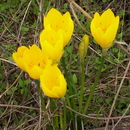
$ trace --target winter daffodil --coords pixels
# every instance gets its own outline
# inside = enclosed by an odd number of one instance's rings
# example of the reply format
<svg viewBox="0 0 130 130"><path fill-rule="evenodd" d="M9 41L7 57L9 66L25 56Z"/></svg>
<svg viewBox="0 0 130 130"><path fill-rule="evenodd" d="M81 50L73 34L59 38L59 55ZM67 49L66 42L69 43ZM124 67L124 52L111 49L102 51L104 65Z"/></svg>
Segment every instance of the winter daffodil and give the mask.
<svg viewBox="0 0 130 130"><path fill-rule="evenodd" d="M64 77L60 70L57 66L56 63L55 65L51 65L50 67L50 65L46 66L46 67L43 72L41 76L40 75L41 88L46 96L53 98L60 98L64 96L66 92L67 87L65 78Z"/></svg>
<svg viewBox="0 0 130 130"><path fill-rule="evenodd" d="M53 8L47 13L47 14L44 18L44 27L45 29L49 27L48 26L52 28L53 30L57 31L61 30L63 33L64 42L63 46L65 47L68 43L69 42L71 37L73 33L74 28L74 24L73 20L72 20L69 12L67 12L64 14L62 14L57 10Z"/></svg>
<svg viewBox="0 0 130 130"><path fill-rule="evenodd" d="M56 31L49 27L45 29L41 32L40 37L40 43L44 54L48 56L51 60L55 61L59 61L63 53L63 37L62 33L63 34L61 30Z"/></svg>
<svg viewBox="0 0 130 130"><path fill-rule="evenodd" d="M119 16L114 16L114 13L110 10L112 9L109 9L107 10L101 15L100 16L98 12L97 11L94 15L94 17L91 22L91 27L90 25L92 35L97 43L104 49L109 49L113 44L113 42L116 36L119 24Z"/></svg>
<svg viewBox="0 0 130 130"><path fill-rule="evenodd" d="M45 64L51 64L51 62L44 54L43 56L42 50L35 45L31 45L33 46L29 46L29 48L28 48L24 46L19 47L17 51L18 52L13 53L13 58L16 63L18 66L20 68L29 74L31 78L35 79L39 79L45 66L47 65Z"/></svg>

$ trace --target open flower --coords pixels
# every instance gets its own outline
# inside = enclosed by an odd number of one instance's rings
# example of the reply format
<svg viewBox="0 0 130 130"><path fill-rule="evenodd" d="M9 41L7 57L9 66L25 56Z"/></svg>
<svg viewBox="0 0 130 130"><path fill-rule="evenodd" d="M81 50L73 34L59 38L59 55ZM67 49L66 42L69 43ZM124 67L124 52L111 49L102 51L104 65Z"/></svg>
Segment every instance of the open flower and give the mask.
<svg viewBox="0 0 130 130"><path fill-rule="evenodd" d="M29 48L28 48L24 46L19 47L17 51L18 52L13 53L13 58L17 65L23 70L29 74L31 78L35 79L39 79L45 66L50 63L51 65L51 61L44 55L43 54L40 48L39 48L35 45L31 45L33 46L29 46Z"/></svg>
<svg viewBox="0 0 130 130"><path fill-rule="evenodd" d="M72 20L69 12L66 12L66 13L62 15L59 11L53 8L47 13L47 14L44 18L44 25L45 29L49 26L56 31L62 30L63 32L64 44L63 44L64 46L67 45L67 44L69 41L72 35L74 28L74 24L73 20Z"/></svg>
<svg viewBox="0 0 130 130"><path fill-rule="evenodd" d="M95 40L103 49L107 49L111 47L113 44L113 42L116 36L117 31L119 24L119 16L116 16L115 18L113 11L112 13L111 9L106 10L100 17L99 13L96 12L94 15L94 18L92 19L91 26L91 32Z"/></svg>
<svg viewBox="0 0 130 130"><path fill-rule="evenodd" d="M45 95L52 98L59 98L64 96L66 92L66 81L63 75L59 69L56 64L54 65L50 65L46 66L46 67L43 72L41 76L40 77L41 87Z"/></svg>
<svg viewBox="0 0 130 130"><path fill-rule="evenodd" d="M63 53L63 34L61 30L57 31L54 31L52 28L48 27L42 31L40 35L40 43L44 54L48 56L51 60L58 61L59 61Z"/></svg>

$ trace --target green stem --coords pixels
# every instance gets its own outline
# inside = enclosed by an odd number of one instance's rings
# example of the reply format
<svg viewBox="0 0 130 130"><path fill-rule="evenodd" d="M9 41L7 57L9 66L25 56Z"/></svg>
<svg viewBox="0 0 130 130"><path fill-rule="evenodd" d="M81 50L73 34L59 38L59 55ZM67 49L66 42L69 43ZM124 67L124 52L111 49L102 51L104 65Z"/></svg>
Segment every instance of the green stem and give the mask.
<svg viewBox="0 0 130 130"><path fill-rule="evenodd" d="M84 109L83 113L87 113L88 108L91 101L93 97L95 89L97 85L97 84L99 81L101 75L102 69L104 65L104 58L106 54L106 50L103 49L102 52L101 63L97 72L95 80L93 85L90 89L90 93L87 101Z"/></svg>
<svg viewBox="0 0 130 130"><path fill-rule="evenodd" d="M82 110L82 106L83 102L82 104L83 100L84 89L85 79L85 70L84 63L85 65L84 60L83 58L81 61L81 86L80 93L79 106L79 112L83 111Z"/></svg>
<svg viewBox="0 0 130 130"><path fill-rule="evenodd" d="M40 87L40 83L38 82L36 83L38 84L37 87L40 95L41 101L41 108L44 112L46 110L44 98L43 96L43 92Z"/></svg>
<svg viewBox="0 0 130 130"><path fill-rule="evenodd" d="M69 93L66 93L66 100L69 106L70 107L76 110L76 106L77 106L75 103L74 98L71 98L70 100L69 95L77 94L76 93L77 91L75 86L72 81L73 80L71 75L72 75L69 67L67 70L66 66L67 66L65 63L65 59L62 60L64 61L62 61L65 72L65 74L64 74L66 78L68 90L69 90ZM71 114L72 115L73 115L72 111Z"/></svg>
<svg viewBox="0 0 130 130"><path fill-rule="evenodd" d="M61 109L60 112L60 129L63 130L64 130L63 123L63 114Z"/></svg>
<svg viewBox="0 0 130 130"><path fill-rule="evenodd" d="M54 116L56 117L53 117L53 128L54 130L58 130L59 128L59 123L58 116Z"/></svg>
<svg viewBox="0 0 130 130"><path fill-rule="evenodd" d="M64 117L63 122L64 126L63 124L64 127L64 130L66 130L67 129L66 124L67 123L66 120L66 113L67 115L66 106L66 100L64 98L63 103L64 107L63 105L63 110L64 116L63 114Z"/></svg>
<svg viewBox="0 0 130 130"><path fill-rule="evenodd" d="M55 115L53 117L53 129L56 130L60 129L59 126L59 116L57 116L58 112L56 111ZM49 107L51 107L51 111L55 111L57 107L57 100L53 99L51 99L50 102L51 106Z"/></svg>
<svg viewBox="0 0 130 130"><path fill-rule="evenodd" d="M98 71L96 76L95 81L93 85L90 90L90 94L87 101L84 109L84 113L86 113L88 109L88 107L93 97L95 89L100 78L101 72L102 71Z"/></svg>
<svg viewBox="0 0 130 130"><path fill-rule="evenodd" d="M63 102L63 107L60 108L60 130L66 130L66 113L67 115L66 110L66 101L64 96L62 99L61 97L62 104Z"/></svg>

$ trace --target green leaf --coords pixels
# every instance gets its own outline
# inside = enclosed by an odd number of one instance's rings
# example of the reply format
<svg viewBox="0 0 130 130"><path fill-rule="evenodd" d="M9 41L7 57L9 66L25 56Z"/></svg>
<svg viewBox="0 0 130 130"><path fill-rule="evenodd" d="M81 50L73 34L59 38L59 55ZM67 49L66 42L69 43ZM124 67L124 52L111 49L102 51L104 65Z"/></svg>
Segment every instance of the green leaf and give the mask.
<svg viewBox="0 0 130 130"><path fill-rule="evenodd" d="M29 30L29 28L25 27L21 27L21 31L26 32L30 31Z"/></svg>
<svg viewBox="0 0 130 130"><path fill-rule="evenodd" d="M76 74L73 74L73 81L76 85L77 81L77 77Z"/></svg>

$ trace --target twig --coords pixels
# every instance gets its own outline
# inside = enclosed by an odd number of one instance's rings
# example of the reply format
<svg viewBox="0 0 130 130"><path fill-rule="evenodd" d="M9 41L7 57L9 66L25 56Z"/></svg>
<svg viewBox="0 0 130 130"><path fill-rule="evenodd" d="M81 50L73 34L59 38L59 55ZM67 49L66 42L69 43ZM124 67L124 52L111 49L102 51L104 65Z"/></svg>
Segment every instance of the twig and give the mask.
<svg viewBox="0 0 130 130"><path fill-rule="evenodd" d="M86 32L86 30L81 24L74 10L72 3L70 3L70 7L72 11L72 13L80 27L82 28L82 30Z"/></svg>
<svg viewBox="0 0 130 130"><path fill-rule="evenodd" d="M34 120L37 121L38 116L35 117L30 119L25 122L21 123L20 122L20 126L19 124L15 129L15 130L19 130L21 126L22 126L26 123L30 122Z"/></svg>
<svg viewBox="0 0 130 130"><path fill-rule="evenodd" d="M21 15L18 15L18 12L20 11L21 14L23 13L19 10L21 9L23 2L22 0L21 3L18 9L14 15L13 15L11 19L13 20L10 22L8 23L8 27L5 28L0 37L1 40L3 36L7 30L13 23L12 21L17 22L15 20L16 14L18 19L20 16ZM0 13L0 15L4 16L5 17L9 18L9 17L5 15ZM24 10L23 9L23 11L24 11Z"/></svg>
<svg viewBox="0 0 130 130"><path fill-rule="evenodd" d="M116 129L115 128L118 124L123 118L126 114L130 107L130 103L127 108L120 119L119 119L112 129L112 130Z"/></svg>
<svg viewBox="0 0 130 130"><path fill-rule="evenodd" d="M98 117L98 114L96 117L87 115L81 113L76 111L70 107L68 106L66 106L66 108L75 113L78 115L79 115L86 118L93 119L94 119L98 120L96 119L101 120L106 120L109 118L107 117ZM116 117L110 117L109 119L114 120L116 120L122 117L123 116L118 116ZM130 114L129 116L124 116L123 119L128 118L130 118Z"/></svg>
<svg viewBox="0 0 130 130"><path fill-rule="evenodd" d="M43 10L43 3L44 5L43 0L41 0L39 4L39 19L41 27L42 30L43 28L43 13L42 8Z"/></svg>
<svg viewBox="0 0 130 130"><path fill-rule="evenodd" d="M42 109L41 100L41 96L39 94L39 119L38 126L38 130L41 130L41 126L42 116Z"/></svg>
<svg viewBox="0 0 130 130"><path fill-rule="evenodd" d="M22 70L17 78L10 87L5 90L0 96L0 100L1 99L3 95L7 93L9 89L11 89L16 83L20 77L23 72Z"/></svg>
<svg viewBox="0 0 130 130"><path fill-rule="evenodd" d="M76 14L73 6L71 2L70 4L70 7L72 11L73 16L75 17L76 21L81 28L84 32L91 36L91 33L87 31L87 30L80 22Z"/></svg>
<svg viewBox="0 0 130 130"><path fill-rule="evenodd" d="M29 8L31 4L32 0L30 0L29 4L28 5L23 18L20 25L19 30L18 36L17 39L19 39L22 26L26 16Z"/></svg>
<svg viewBox="0 0 130 130"><path fill-rule="evenodd" d="M92 20L92 17L85 11L73 0L68 0L69 3L71 3L79 10L85 15L88 20Z"/></svg>
<svg viewBox="0 0 130 130"><path fill-rule="evenodd" d="M115 41L116 44L117 42L117 46L128 56L126 57L130 57L130 53L126 50L128 49L126 49L121 45L123 44L124 45L128 45L124 42Z"/></svg>
<svg viewBox="0 0 130 130"><path fill-rule="evenodd" d="M16 64L10 61L3 58L0 58L0 60L14 65L17 66Z"/></svg>
<svg viewBox="0 0 130 130"><path fill-rule="evenodd" d="M125 71L124 74L124 75L122 79L119 87L115 96L111 109L109 113L108 119L106 125L105 130L107 130L110 118L113 110L118 96L120 92L120 90L123 84L125 78L129 69L130 65L130 61L129 61Z"/></svg>
<svg viewBox="0 0 130 130"><path fill-rule="evenodd" d="M12 105L4 104L0 104L0 107L6 107L17 108L30 109L39 111L39 108L30 107L17 105Z"/></svg>

